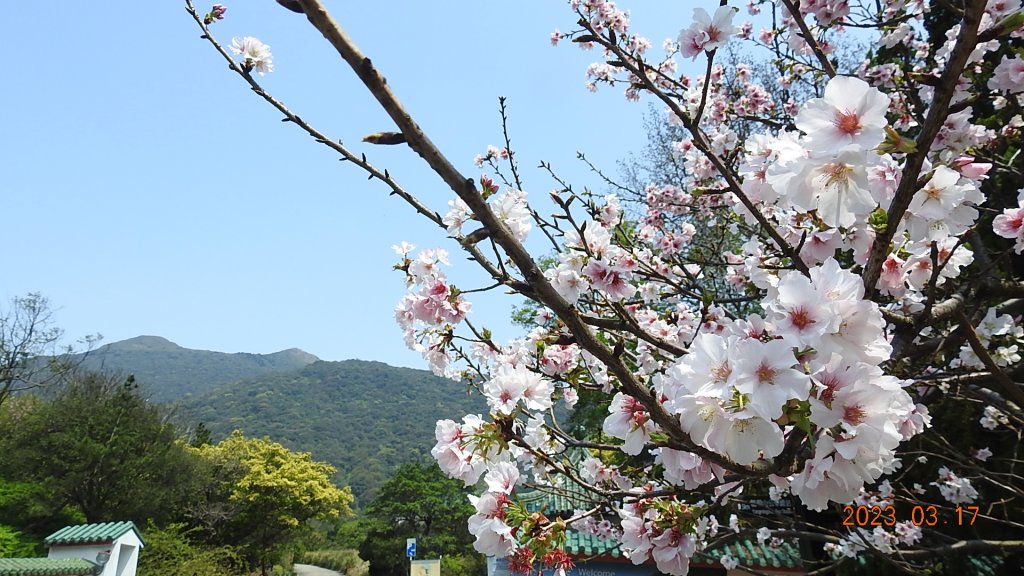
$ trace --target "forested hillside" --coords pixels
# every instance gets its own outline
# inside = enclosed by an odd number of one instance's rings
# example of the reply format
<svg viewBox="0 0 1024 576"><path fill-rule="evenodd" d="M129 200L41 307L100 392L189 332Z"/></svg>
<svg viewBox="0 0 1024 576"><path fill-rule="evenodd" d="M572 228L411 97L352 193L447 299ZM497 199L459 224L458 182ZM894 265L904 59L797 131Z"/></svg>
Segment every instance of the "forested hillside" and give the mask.
<svg viewBox="0 0 1024 576"><path fill-rule="evenodd" d="M270 354L228 353L184 348L160 336L139 336L134 338L105 345L83 356L77 356L83 367L92 370L114 371L134 374L144 393L157 402L175 401L187 396L205 392L219 384L271 373L297 370L318 360L316 356L295 348Z"/></svg>
<svg viewBox="0 0 1024 576"><path fill-rule="evenodd" d="M338 468L337 483L350 486L360 505L372 499L374 490L387 480L397 465L420 460L427 455L434 442L433 430L437 420L443 418L459 419L463 414L487 410L482 397L468 394L464 385L434 376L426 371L393 367L377 362L349 360L340 362L316 362L299 371L274 374L219 386L210 392L184 400L178 415L192 422L202 422L218 441L237 428L249 436L269 436L291 449L311 452L315 459L329 462Z"/></svg>
<svg viewBox="0 0 1024 576"><path fill-rule="evenodd" d="M467 394L463 385L425 372L366 361L323 362L297 349L271 355L217 353L185 349L165 339L149 336L119 342L79 357L37 355L17 363L17 349L0 348L14 368L7 376L9 393L0 398L0 557L43 555L42 538L65 525L131 519L145 534L147 545L139 573L190 575L277 573L292 562L294 553L311 546L344 547L343 556L365 571L366 563L354 554L373 533L372 542L403 542L406 536L421 536L426 550L446 556L448 574L479 573L480 566L464 529L458 538L433 539L410 524L398 534L379 501L371 517L350 516L354 487L365 507L379 490L389 504L393 498L385 486L402 470L424 472L424 491L441 482L461 517L469 513L463 483L447 480L428 458L436 420L484 410L482 397ZM21 299L13 304L20 313L39 299ZM254 370L264 374L231 382L223 381ZM435 498L428 507L430 518L442 512ZM0 329L12 326L8 316L0 313ZM34 344L34 332L25 332L22 341ZM366 554L375 555L388 547L369 547ZM89 371L89 366L102 366L107 372Z"/></svg>
<svg viewBox="0 0 1024 576"><path fill-rule="evenodd" d="M289 563L290 552L310 535L309 521L331 522L350 514L351 491L334 485L332 466L312 459L309 454L291 451L270 439L245 437L237 432L214 444L196 438L190 445L181 441L179 430L168 418L168 408L146 400L133 377L76 371L52 386L47 395L17 394L0 405L0 535L0 557L44 555L43 538L66 525L130 520L143 532L146 548L140 559L139 573L172 576L252 575L256 570L267 576L275 564Z"/></svg>

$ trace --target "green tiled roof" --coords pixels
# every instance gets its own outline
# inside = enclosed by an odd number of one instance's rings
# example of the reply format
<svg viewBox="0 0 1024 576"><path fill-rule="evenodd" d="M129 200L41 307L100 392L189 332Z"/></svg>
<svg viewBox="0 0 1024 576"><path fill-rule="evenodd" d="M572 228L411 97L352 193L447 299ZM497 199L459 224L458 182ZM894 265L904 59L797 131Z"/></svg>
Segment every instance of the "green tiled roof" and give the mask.
<svg viewBox="0 0 1024 576"><path fill-rule="evenodd" d="M799 551L791 542L785 541L778 547L762 545L748 539L740 539L704 552L705 555L713 558L717 561L720 557L727 554L744 566L770 569L795 569L801 567L801 559Z"/></svg>
<svg viewBox="0 0 1024 576"><path fill-rule="evenodd" d="M568 488L556 487L547 487L517 494L516 498L524 505L529 512L543 512L546 516L553 517L559 515L571 515L574 510L588 508L596 504L592 497L574 485Z"/></svg>
<svg viewBox="0 0 1024 576"><path fill-rule="evenodd" d="M44 540L44 544L48 546L64 544L81 544L110 542L132 530L142 540L141 535L132 521L122 521L104 523L67 526L50 535Z"/></svg>
<svg viewBox="0 0 1024 576"><path fill-rule="evenodd" d="M19 558L0 558L0 576L91 576L94 572L94 565L83 559L20 558Z"/></svg>
<svg viewBox="0 0 1024 576"><path fill-rule="evenodd" d="M974 574L978 576L995 576L1004 563L1003 557L993 556L969 556L968 561L972 566Z"/></svg>
<svg viewBox="0 0 1024 576"><path fill-rule="evenodd" d="M796 546L789 542L784 542L781 546L774 548L745 539L740 539L704 552L704 557L710 557L714 563L724 554L728 554L742 564L753 568L776 569L795 569L801 566L800 554ZM516 498L531 512L543 511L550 518L560 515L567 515L578 509L583 509L592 506L592 497L574 485L568 488L544 488L518 494ZM592 535L578 532L570 528L567 532L566 551L576 557L610 556L615 558L623 556L618 543L612 540L604 540Z"/></svg>
<svg viewBox="0 0 1024 576"><path fill-rule="evenodd" d="M623 556L618 542L607 539L602 539L590 534L582 533L570 528L566 532L566 538L565 551L573 556L585 558L595 556L601 556L617 558Z"/></svg>
<svg viewBox="0 0 1024 576"><path fill-rule="evenodd" d="M759 545L754 541L743 539L703 552L702 557L711 559L711 563L716 563L722 555L728 554L745 566L764 569L798 569L802 566L798 548L788 541L776 548ZM576 558L599 557L607 557L618 558L623 556L618 542L612 540L604 540L592 535L579 532L570 528L566 533L565 551ZM703 564L699 555L694 561Z"/></svg>

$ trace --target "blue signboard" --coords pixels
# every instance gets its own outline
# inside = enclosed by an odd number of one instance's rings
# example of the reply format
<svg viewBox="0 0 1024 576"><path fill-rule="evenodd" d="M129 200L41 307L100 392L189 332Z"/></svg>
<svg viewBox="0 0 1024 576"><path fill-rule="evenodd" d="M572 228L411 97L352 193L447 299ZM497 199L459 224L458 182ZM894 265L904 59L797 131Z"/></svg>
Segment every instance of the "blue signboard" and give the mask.
<svg viewBox="0 0 1024 576"><path fill-rule="evenodd" d="M411 558L415 557L416 553L416 538L407 538L406 549L407 557Z"/></svg>

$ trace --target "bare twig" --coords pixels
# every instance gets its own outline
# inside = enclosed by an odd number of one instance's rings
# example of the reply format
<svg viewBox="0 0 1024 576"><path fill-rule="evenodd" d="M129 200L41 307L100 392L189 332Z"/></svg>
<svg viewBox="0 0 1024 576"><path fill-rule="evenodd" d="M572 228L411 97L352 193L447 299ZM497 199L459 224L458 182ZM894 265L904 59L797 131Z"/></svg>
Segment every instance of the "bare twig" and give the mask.
<svg viewBox="0 0 1024 576"><path fill-rule="evenodd" d="M203 32L202 38L208 41L228 63L231 70L243 78L254 92L285 116L283 121L291 122L303 130L317 141L340 154L343 160L349 161L369 174L371 178L377 178L391 189L391 194L399 196L419 213L443 229L447 229L440 215L428 207L396 181L387 170L380 170L367 160L365 154L357 155L339 141L334 140L308 123L263 89L255 79L239 65L209 31L190 0L186 0L186 9ZM512 285L517 282L497 267L473 245L460 242L463 248L493 279L506 285ZM459 240L465 237L455 237Z"/></svg>

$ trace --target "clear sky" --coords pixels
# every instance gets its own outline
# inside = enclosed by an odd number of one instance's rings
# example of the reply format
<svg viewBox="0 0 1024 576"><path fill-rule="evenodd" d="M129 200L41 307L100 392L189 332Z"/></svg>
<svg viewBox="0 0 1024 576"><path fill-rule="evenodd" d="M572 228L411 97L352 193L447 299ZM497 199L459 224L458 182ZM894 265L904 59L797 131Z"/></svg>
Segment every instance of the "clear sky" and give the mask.
<svg viewBox="0 0 1024 576"><path fill-rule="evenodd" d="M59 0L40 8L36 2L6 3L0 23L0 42L5 58L0 103L0 187L4 224L0 229L4 252L0 299L37 291L48 297L56 309L56 320L70 338L100 332L109 343L142 334L160 335L188 348L266 353L296 346L327 360L358 358L423 368L418 355L406 349L391 314L405 288L390 246L402 240L457 251L456 245L383 188L285 122L226 67L176 0L106 3ZM531 196L543 196L555 186L534 166L546 159L578 186L604 187L574 159L578 149L608 170L644 145L642 119L647 103L627 103L618 88L591 94L585 88L585 65L601 57L565 43L553 49L547 40L553 28L573 29L574 15L564 2L354 2L335 0L326 3L431 137L465 174L480 175L471 159L501 139L497 97L508 96L513 139ZM406 146L376 147L358 142L364 134L392 129L391 122L305 18L280 8L273 0L229 1L227 17L212 29L226 45L233 36L254 35L272 47L276 71L262 79L264 86L312 124L362 152L442 214L453 196ZM634 28L659 45L691 22L693 2L638 2L632 5ZM517 334L508 321L512 299L475 297L472 318L505 339ZM484 282L471 263L454 256L451 276L462 289Z"/></svg>

